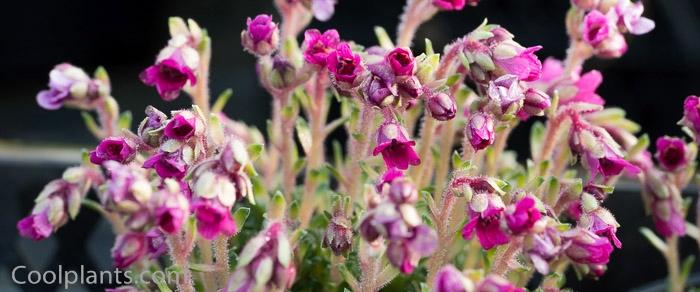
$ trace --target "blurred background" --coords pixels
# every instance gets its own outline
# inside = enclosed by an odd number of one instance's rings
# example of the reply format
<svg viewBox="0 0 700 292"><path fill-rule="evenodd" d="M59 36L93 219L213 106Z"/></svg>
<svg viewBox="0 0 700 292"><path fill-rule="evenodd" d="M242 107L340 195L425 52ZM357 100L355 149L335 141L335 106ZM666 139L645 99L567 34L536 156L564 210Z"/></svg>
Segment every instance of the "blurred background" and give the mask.
<svg viewBox="0 0 700 292"><path fill-rule="evenodd" d="M20 150L26 146L92 147L95 142L85 129L78 112L70 110L44 111L36 105L35 94L46 87L49 72L56 63L69 62L91 73L99 64L106 67L112 80L113 94L123 109L132 110L136 123L144 117L143 110L149 103L165 111L188 106L189 99L183 96L170 104L163 103L153 88L142 85L138 78L139 72L150 65L168 38L167 17L178 16L194 19L212 35L211 92L215 95L227 88L233 88L234 96L225 111L229 116L262 127L268 115L270 99L256 83L253 57L241 50L240 35L246 17L264 13L276 13L271 0L131 1L76 1L13 1L5 4L0 22L3 29L0 50L0 101L0 143L23 146L6 148L0 155L1 184L0 212L0 291L51 291L58 288L51 286L40 287L16 286L11 283L10 272L17 265L24 264L37 269L55 269L60 263L65 269L83 264L94 269L111 269L108 253L112 243L109 232L91 211L84 209L77 222L61 229L55 238L38 243L17 238L15 222L31 210L32 201L46 182L61 175L63 168L77 159L78 153L68 151L49 156ZM598 91L610 105L624 107L631 119L638 122L653 139L661 135L683 135L676 123L682 117L682 101L687 95L700 93L700 0L647 1L645 15L656 21L656 29L647 35L628 38L629 50L624 57L614 60L593 60L586 63L586 70L595 68L603 72L604 81ZM417 40L429 37L437 48L470 31L486 18L509 29L524 46L541 45L545 48L538 53L541 59L551 56L562 59L568 44L563 22L569 3L565 0L484 0L479 6L454 13L442 13L419 29ZM639 235L638 226L652 226L645 216L634 185L616 192L607 204L623 225L619 232L624 248L615 252L608 273L597 282L590 280L577 281L573 274L566 285L579 290L598 288L620 291L643 286L666 276L663 258ZM312 22L311 26L322 29L337 27L342 37L368 45L377 43L372 32L375 25L384 26L393 36L404 1L339 0L334 17L327 23ZM522 126L515 133L510 146L523 155L527 153L528 126ZM698 252L693 242L683 242L685 254ZM82 291L98 290L103 287L78 287ZM423 51L422 41L416 41L417 52Z"/></svg>

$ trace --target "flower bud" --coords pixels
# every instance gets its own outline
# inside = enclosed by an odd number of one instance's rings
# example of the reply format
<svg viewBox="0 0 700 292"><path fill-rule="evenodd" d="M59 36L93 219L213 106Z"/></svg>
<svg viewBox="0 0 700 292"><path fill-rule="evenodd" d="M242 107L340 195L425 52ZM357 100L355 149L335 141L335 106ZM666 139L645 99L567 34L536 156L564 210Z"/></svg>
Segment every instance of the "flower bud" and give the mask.
<svg viewBox="0 0 700 292"><path fill-rule="evenodd" d="M90 152L90 161L94 164L101 164L105 161L110 160L116 161L120 163L125 164L132 160L136 152L135 147L132 142L125 138L121 137L108 137L101 141L96 148L96 149Z"/></svg>
<svg viewBox="0 0 700 292"><path fill-rule="evenodd" d="M489 83L488 92L487 92L490 102L499 109L495 112L500 115L511 114L515 113L523 106L524 93L516 75L504 75Z"/></svg>
<svg viewBox="0 0 700 292"><path fill-rule="evenodd" d="M595 52L596 56L603 58L618 58L625 54L628 48L626 41L624 37L621 33L618 32L613 34L597 46Z"/></svg>
<svg viewBox="0 0 700 292"><path fill-rule="evenodd" d="M665 136L657 139L656 146L657 151L655 157L661 166L668 171L672 172L684 168L688 162L688 151L683 139L673 137Z"/></svg>
<svg viewBox="0 0 700 292"><path fill-rule="evenodd" d="M469 4L471 6L475 6L477 5L479 1L477 0L432 0L432 4L436 7L441 10L450 11L458 11L463 9L465 5L465 4Z"/></svg>
<svg viewBox="0 0 700 292"><path fill-rule="evenodd" d="M415 203L418 199L418 191L413 183L407 179L403 178L398 178L392 181L388 193L388 198L396 204L411 204Z"/></svg>
<svg viewBox="0 0 700 292"><path fill-rule="evenodd" d="M692 131L697 139L700 132L700 98L696 96L692 95L685 98L683 107L684 113L681 123Z"/></svg>
<svg viewBox="0 0 700 292"><path fill-rule="evenodd" d="M413 55L410 49L404 48L395 48L387 54L385 58L385 62L390 66L395 76L403 76L412 75L414 70L415 62Z"/></svg>
<svg viewBox="0 0 700 292"><path fill-rule="evenodd" d="M466 292L474 290L474 284L452 265L448 265L441 268L438 272L435 277L435 281L433 287L433 292Z"/></svg>
<svg viewBox="0 0 700 292"><path fill-rule="evenodd" d="M337 30L333 29L328 30L321 34L321 32L315 29L307 29L304 35L305 36L302 48L304 54L304 58L308 63L323 67L326 66L326 61L328 56L337 46L341 42Z"/></svg>
<svg viewBox="0 0 700 292"><path fill-rule="evenodd" d="M91 101L97 99L99 96L96 83L81 69L65 62L54 67L49 74L50 79L49 84L49 89L39 92L36 97L37 103L43 108L49 110L59 109L64 103L74 101L78 107L93 107Z"/></svg>
<svg viewBox="0 0 700 292"><path fill-rule="evenodd" d="M417 76L396 76L396 82L401 96L412 99L421 96L423 93L423 88Z"/></svg>
<svg viewBox="0 0 700 292"><path fill-rule="evenodd" d="M368 102L373 105L382 108L391 104L395 101L395 97L391 91L387 86L386 82L377 76L373 75L370 79L366 86L365 90L365 94Z"/></svg>
<svg viewBox="0 0 700 292"><path fill-rule="evenodd" d="M602 41L606 40L611 33L610 31L609 22L607 18L604 14L597 10L593 10L584 17L582 30L582 37L585 42L594 47L597 47Z"/></svg>
<svg viewBox="0 0 700 292"><path fill-rule="evenodd" d="M451 96L444 92L440 92L427 98L426 103L427 108L433 118L440 121L445 121L450 120L454 118L456 114L456 104L454 100Z"/></svg>
<svg viewBox="0 0 700 292"><path fill-rule="evenodd" d="M335 211L326 230L322 243L323 247L328 247L336 255L340 255L349 250L352 244L353 231L352 230L352 225L341 210Z"/></svg>
<svg viewBox="0 0 700 292"><path fill-rule="evenodd" d="M146 144L152 147L159 147L163 133L163 125L167 119L166 115L157 109L151 106L148 106L145 111L146 117L140 124L137 132L142 141Z"/></svg>
<svg viewBox="0 0 700 292"><path fill-rule="evenodd" d="M354 54L349 44L344 42L342 42L337 46L335 51L329 53L326 64L335 86L346 90L355 87L357 78L363 70L362 64L362 60L359 54Z"/></svg>
<svg viewBox="0 0 700 292"><path fill-rule="evenodd" d="M260 14L253 19L249 18L246 20L247 29L241 32L241 41L244 48L252 54L259 56L264 56L272 54L279 47L279 31L276 23L272 21L272 16L270 15Z"/></svg>
<svg viewBox="0 0 700 292"><path fill-rule="evenodd" d="M111 251L112 258L114 262L115 267L122 269L129 267L129 266L142 258L146 253L148 248L147 246L145 234L138 232L129 232L118 236L114 245Z"/></svg>
<svg viewBox="0 0 700 292"><path fill-rule="evenodd" d="M483 149L491 145L494 141L495 136L494 131L494 122L493 117L488 114L481 112L477 112L471 117L465 130L466 137L476 152L477 151Z"/></svg>
<svg viewBox="0 0 700 292"><path fill-rule="evenodd" d="M551 104L550 97L545 93L539 90L532 88L528 88L525 92L523 106L521 111L529 116L542 116L545 110L549 108Z"/></svg>

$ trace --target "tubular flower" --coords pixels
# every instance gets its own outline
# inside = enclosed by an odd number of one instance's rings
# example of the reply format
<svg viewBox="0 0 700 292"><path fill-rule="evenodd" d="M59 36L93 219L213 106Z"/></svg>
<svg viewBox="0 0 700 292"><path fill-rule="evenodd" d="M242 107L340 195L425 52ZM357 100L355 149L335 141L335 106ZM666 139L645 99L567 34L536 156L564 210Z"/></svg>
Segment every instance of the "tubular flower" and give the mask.
<svg viewBox="0 0 700 292"><path fill-rule="evenodd" d="M526 196L520 200L513 206L508 207L505 212L505 220L508 227L513 234L521 234L528 231L541 217L541 214L535 205L536 203L532 197Z"/></svg>
<svg viewBox="0 0 700 292"><path fill-rule="evenodd" d="M356 86L356 81L361 72L363 71L362 60L359 54L354 54L348 43L342 42L336 48L336 50L329 53L326 62L327 67L334 82L337 87L347 90Z"/></svg>
<svg viewBox="0 0 700 292"><path fill-rule="evenodd" d="M640 172L640 168L625 160L618 144L616 143L605 129L585 124L579 120L574 121L574 128L570 135L570 146L573 151L581 156L583 165L590 172L591 178L600 173L605 177L619 175L624 169L635 174Z"/></svg>
<svg viewBox="0 0 700 292"><path fill-rule="evenodd" d="M134 143L128 139L121 137L108 137L101 141L98 145L95 150L91 151L89 155L90 161L95 164L101 164L106 161L110 160L125 164L132 160L136 152Z"/></svg>
<svg viewBox="0 0 700 292"><path fill-rule="evenodd" d="M49 74L49 89L39 92L36 97L37 103L43 108L49 110L54 110L58 109L65 104L73 107L89 109L95 107L95 102L101 97L109 95L109 85L95 79L91 79L83 70L68 63L62 63L54 67Z"/></svg>
<svg viewBox="0 0 700 292"><path fill-rule="evenodd" d="M684 168L688 163L688 152L687 147L683 140L684 139L666 136L665 136L657 139L656 146L657 151L655 157L661 166L666 170L672 172Z"/></svg>
<svg viewBox="0 0 700 292"><path fill-rule="evenodd" d="M252 19L248 18L246 22L247 28L241 32L241 43L246 50L252 54L259 56L266 56L271 54L279 47L279 31L276 23L272 21L272 16L270 15L261 14Z"/></svg>
<svg viewBox="0 0 700 292"><path fill-rule="evenodd" d="M418 165L421 161L414 149L415 141L409 139L405 128L395 121L385 121L380 127L377 132L377 144L373 151L373 155L375 156L381 153L387 167L388 168L395 168L403 170L407 169L409 165Z"/></svg>
<svg viewBox="0 0 700 292"><path fill-rule="evenodd" d="M330 29L322 33L318 30L314 29L310 29L305 32L304 36L305 36L302 48L304 54L304 58L308 63L323 67L325 67L328 56L332 52L333 52L340 42L339 33L334 29Z"/></svg>
<svg viewBox="0 0 700 292"><path fill-rule="evenodd" d="M463 238L470 239L475 230L478 239L482 247L487 250L499 245L507 244L510 241L508 236L501 227L501 220L503 216L504 205L500 198L493 194L481 193L473 196L469 206L470 218L463 228L462 233Z"/></svg>
<svg viewBox="0 0 700 292"><path fill-rule="evenodd" d="M181 90L189 83L189 87L195 85L197 81L196 72L199 65L199 53L193 48L187 45L187 41L185 37L181 36L171 40L168 47L164 48L157 57L155 64L149 67L142 72L139 77L144 84L151 86L155 86L162 99L167 101L171 101L177 98Z"/></svg>
<svg viewBox="0 0 700 292"><path fill-rule="evenodd" d="M685 218L680 192L676 186L671 182L665 174L655 169L651 169L642 175L642 181L643 185L642 194L652 215L656 231L664 237L679 236L686 235Z"/></svg>
<svg viewBox="0 0 700 292"><path fill-rule="evenodd" d="M604 265L608 263L610 255L613 250L613 248L609 240L598 236L592 232L581 228L577 228L566 232L564 235L565 240L569 240L570 244L564 253L573 261L580 264Z"/></svg>

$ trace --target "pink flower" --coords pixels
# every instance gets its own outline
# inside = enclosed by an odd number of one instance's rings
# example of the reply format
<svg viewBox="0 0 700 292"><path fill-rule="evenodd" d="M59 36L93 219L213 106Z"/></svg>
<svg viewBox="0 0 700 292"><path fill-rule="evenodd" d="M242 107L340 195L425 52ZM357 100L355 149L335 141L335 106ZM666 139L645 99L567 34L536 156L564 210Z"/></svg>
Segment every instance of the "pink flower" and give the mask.
<svg viewBox="0 0 700 292"><path fill-rule="evenodd" d="M89 102L86 104L83 102L81 104L88 105L91 100L98 98L98 84L91 80L89 76L81 69L65 62L54 67L49 74L49 89L39 92L36 97L37 103L43 108L49 110L59 109L63 104L70 101L84 101Z"/></svg>
<svg viewBox="0 0 700 292"><path fill-rule="evenodd" d="M605 129L584 124L581 120L575 119L573 130L570 135L570 146L573 151L582 156L582 165L590 172L591 178L600 173L605 177L615 176L626 170L633 174L640 173L640 168L624 159L619 146Z"/></svg>
<svg viewBox="0 0 700 292"><path fill-rule="evenodd" d="M445 121L453 119L455 117L457 108L454 98L447 94L448 93L440 92L426 97L426 106L432 118L441 121Z"/></svg>
<svg viewBox="0 0 700 292"><path fill-rule="evenodd" d="M181 179L186 174L187 166L180 156L179 152L170 153L162 152L158 152L146 160L143 165L144 168L151 168L155 169L157 174L162 178L174 178Z"/></svg>
<svg viewBox="0 0 700 292"><path fill-rule="evenodd" d="M392 181L388 193L388 198L396 204L398 205L407 203L408 204L414 204L418 199L418 191L415 185L407 179L403 178L397 178Z"/></svg>
<svg viewBox="0 0 700 292"><path fill-rule="evenodd" d="M139 76L143 83L150 86L155 86L160 96L167 101L171 101L177 98L180 92L188 82L190 86L196 85L197 79L195 73L199 60L198 53L191 48L185 46L176 48L166 47L160 54L156 63L143 71Z"/></svg>
<svg viewBox="0 0 700 292"><path fill-rule="evenodd" d="M685 167L688 164L687 149L683 139L668 136L664 136L657 139L656 146L657 151L655 157L662 167L668 171L672 172Z"/></svg>
<svg viewBox="0 0 700 292"><path fill-rule="evenodd" d="M519 288L512 284L502 277L494 274L490 274L478 284L475 291L478 292L524 292L526 289Z"/></svg>
<svg viewBox="0 0 700 292"><path fill-rule="evenodd" d="M625 38L620 32L616 32L611 34L611 36L606 39L597 46L595 52L596 56L603 58L618 58L622 56L627 51L628 47Z"/></svg>
<svg viewBox="0 0 700 292"><path fill-rule="evenodd" d="M577 89L576 94L571 98L566 100L565 103L576 102L581 102L593 104L598 105L604 105L605 101L595 92L602 82L602 75L599 71L595 70L591 70L580 77L574 84Z"/></svg>
<svg viewBox="0 0 700 292"><path fill-rule="evenodd" d="M393 72L397 76L403 76L412 75L414 68L415 64L413 55L410 49L402 48L395 48L388 53L385 58L385 62L390 66Z"/></svg>
<svg viewBox="0 0 700 292"><path fill-rule="evenodd" d="M608 37L610 33L610 29L608 19L604 14L597 10L592 10L584 17L583 24L583 40L590 45L595 47Z"/></svg>
<svg viewBox="0 0 700 292"><path fill-rule="evenodd" d="M519 110L517 114L520 119L525 120L531 116L539 116L544 115L545 110L549 108L551 104L550 97L545 93L541 91L534 88L529 88L525 91L524 96L523 107Z"/></svg>
<svg viewBox="0 0 700 292"><path fill-rule="evenodd" d="M112 257L116 268L124 269L141 259L147 252L148 248L145 234L138 232L128 232L117 237L115 244L111 251Z"/></svg>
<svg viewBox="0 0 700 292"><path fill-rule="evenodd" d="M473 284L457 269L453 265L448 265L441 268L435 276L435 280L433 287L433 292L465 292L473 290Z"/></svg>
<svg viewBox="0 0 700 292"><path fill-rule="evenodd" d="M684 217L681 210L681 204L678 199L672 198L664 198L654 197L651 204L652 208L652 216L655 226L656 231L664 237L678 236L682 236L686 234Z"/></svg>
<svg viewBox="0 0 700 292"><path fill-rule="evenodd" d="M495 136L494 129L494 121L492 116L486 113L478 112L470 117L467 127L465 128L466 136L474 149L478 151L491 145L494 141Z"/></svg>
<svg viewBox="0 0 700 292"><path fill-rule="evenodd" d="M116 161L123 164L127 163L132 160L136 152L135 149L135 145L128 140L122 137L108 137L101 141L96 148L96 149L90 152L90 161L94 164L101 164L105 161L110 160Z"/></svg>
<svg viewBox="0 0 700 292"><path fill-rule="evenodd" d="M525 241L523 249L524 253L529 257L537 271L544 275L548 274L550 269L549 262L557 258L560 254L567 246L563 244L558 231L553 227L547 226L542 232L533 234Z"/></svg>
<svg viewBox="0 0 700 292"><path fill-rule="evenodd" d="M16 226L21 236L27 238L31 239L36 241L44 239L48 237L52 234L53 230L53 225L49 221L47 213L47 209L45 212L41 212L36 214L32 214L22 219L18 222Z"/></svg>
<svg viewBox="0 0 700 292"><path fill-rule="evenodd" d="M478 212L474 210L473 203L470 208L471 212L470 219L465 225L462 230L462 236L466 239L470 239L475 230L476 231L477 237L482 247L487 250L499 245L507 244L509 241L508 235L501 229L501 220L504 208L498 204L494 204L493 199L489 198L488 206L482 211ZM491 197L496 195L490 194L485 195Z"/></svg>
<svg viewBox="0 0 700 292"><path fill-rule="evenodd" d="M696 96L692 95L687 97L684 101L684 107L683 105L684 114L683 118L681 122L687 127L691 129L695 134L696 138L700 132L700 99Z"/></svg>
<svg viewBox="0 0 700 292"><path fill-rule="evenodd" d="M414 149L415 141L409 140L408 135L405 128L395 121L385 121L380 127L377 132L377 144L373 151L373 155L375 156L381 153L387 167L388 168L407 169L409 165L418 165L421 161Z"/></svg>
<svg viewBox="0 0 700 292"><path fill-rule="evenodd" d="M164 187L156 192L153 196L152 200L154 204L156 223L163 232L170 234L174 234L180 230L190 212L189 201L186 195L182 192L179 184L173 180L166 180L164 183Z"/></svg>
<svg viewBox="0 0 700 292"><path fill-rule="evenodd" d="M489 83L487 94L490 101L497 106L500 111L499 114L515 113L522 107L524 96L523 90L519 81L518 76L509 74L506 74Z"/></svg>
<svg viewBox="0 0 700 292"><path fill-rule="evenodd" d="M584 215L585 220L590 222L588 224L588 229L597 235L603 237L607 238L615 247L620 248L622 247L622 244L616 235L617 229L619 225L612 215L608 210L601 208L588 214Z"/></svg>
<svg viewBox="0 0 700 292"><path fill-rule="evenodd" d="M541 212L535 207L535 201L532 197L526 196L515 204L514 209L511 206L505 213L505 220L510 231L514 234L521 234L528 231L541 217Z"/></svg>
<svg viewBox="0 0 700 292"><path fill-rule="evenodd" d="M451 11L455 11L462 10L465 6L467 1L469 2L469 5L474 6L478 4L478 0L434 0L432 2L433 5L442 10Z"/></svg>
<svg viewBox="0 0 700 292"><path fill-rule="evenodd" d="M437 247L437 236L434 230L431 229L425 225L419 225L411 229L409 237L396 240L391 240L387 248L387 256L391 264L398 268L403 274L411 274L421 258L431 255Z"/></svg>
<svg viewBox="0 0 700 292"><path fill-rule="evenodd" d="M305 38L302 46L305 60L309 63L323 67L326 66L326 62L329 54L337 47L340 42L339 33L334 29L330 29L321 34L320 30L312 29L308 29L305 33Z"/></svg>
<svg viewBox="0 0 700 292"><path fill-rule="evenodd" d="M542 70L542 65L535 53L541 49L541 45L527 48L516 47L517 54L515 56L506 58L500 58L496 56L493 61L498 66L507 74L516 75L521 81L534 81L540 78Z"/></svg>
<svg viewBox="0 0 700 292"><path fill-rule="evenodd" d="M557 80L563 75L564 71L564 67L561 61L551 57L548 57L543 64L541 77L536 81L539 83L549 83Z"/></svg>
<svg viewBox="0 0 700 292"><path fill-rule="evenodd" d="M610 255L614 249L607 238L603 238L590 231L580 228L576 228L563 235L566 239L570 241L570 246L565 250L565 254L573 261L577 263L583 264L604 265L608 263Z"/></svg>
<svg viewBox="0 0 700 292"><path fill-rule="evenodd" d="M247 27L248 28L241 33L241 41L244 48L252 54L260 56L264 56L272 54L277 48L279 44L279 31L276 23L272 21L272 15L259 14L254 19L248 18L246 22Z"/></svg>
<svg viewBox="0 0 700 292"><path fill-rule="evenodd" d="M389 185L395 180L404 176L402 171L395 168L388 168L382 175L378 182L376 186L377 193L381 193L384 185Z"/></svg>
<svg viewBox="0 0 700 292"><path fill-rule="evenodd" d="M311 0L311 7L312 13L317 20L324 22L330 20L334 13L337 0Z"/></svg>
<svg viewBox="0 0 700 292"><path fill-rule="evenodd" d="M181 140L187 140L195 134L196 126L196 117L190 112L186 111L176 114L166 125L164 131L165 136L172 139Z"/></svg>
<svg viewBox="0 0 700 292"><path fill-rule="evenodd" d="M392 89L389 88L390 84L378 76L372 75L367 83L365 89L365 93L366 99L371 105L383 108L391 104L396 100L394 94L397 92L392 92Z"/></svg>
<svg viewBox="0 0 700 292"><path fill-rule="evenodd" d="M230 209L212 200L202 200L195 203L193 207L196 219L197 219L197 229L199 234L204 238L210 240L215 239L218 235L233 236L237 231L237 227L231 216Z"/></svg>
<svg viewBox="0 0 700 292"><path fill-rule="evenodd" d="M329 53L326 63L329 71L336 82L349 84L352 85L357 77L363 70L362 63L361 65L362 60L359 54L354 54L348 43L342 42L337 46L335 51Z"/></svg>
<svg viewBox="0 0 700 292"><path fill-rule="evenodd" d="M150 259L156 259L163 255L167 252L168 248L167 239L164 233L158 229L155 228L145 233L147 245L147 253Z"/></svg>
<svg viewBox="0 0 700 292"><path fill-rule="evenodd" d="M630 1L618 1L618 2L614 9L618 16L618 25L619 29L628 31L632 34L637 35L646 34L655 28L655 23L654 21L642 16L644 9L642 2L633 3Z"/></svg>

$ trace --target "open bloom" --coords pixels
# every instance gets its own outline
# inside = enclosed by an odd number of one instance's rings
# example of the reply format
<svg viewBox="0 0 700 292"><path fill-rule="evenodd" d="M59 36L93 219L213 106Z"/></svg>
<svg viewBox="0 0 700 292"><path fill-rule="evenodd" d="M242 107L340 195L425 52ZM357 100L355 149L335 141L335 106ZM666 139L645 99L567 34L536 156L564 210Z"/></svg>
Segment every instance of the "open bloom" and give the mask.
<svg viewBox="0 0 700 292"><path fill-rule="evenodd" d="M237 265L235 271L229 280L225 291L255 291L254 287L263 287L268 290L279 289L289 289L292 285L296 276L296 268L292 259L292 251L290 243L285 230L284 223L277 221L273 221L257 235L248 241L239 255Z"/></svg>
<svg viewBox="0 0 700 292"><path fill-rule="evenodd" d="M607 238L600 237L594 233L585 229L577 228L566 232L564 237L571 242L565 252L568 257L573 261L577 263L583 264L604 265L608 263L610 255L614 249Z"/></svg>
<svg viewBox="0 0 700 292"><path fill-rule="evenodd" d="M458 269L451 265L448 265L441 268L438 272L435 277L435 281L433 287L433 292L462 292L473 291L475 285L458 270Z"/></svg>
<svg viewBox="0 0 700 292"><path fill-rule="evenodd" d="M244 48L252 54L260 56L264 56L272 54L276 50L279 45L279 31L276 23L272 21L272 15L259 14L254 19L248 18L246 22L247 27L248 28L241 33L241 41Z"/></svg>
<svg viewBox="0 0 700 292"><path fill-rule="evenodd" d="M494 142L495 136L494 121L492 116L486 113L478 112L472 115L465 130L466 137L474 149L475 150L480 150L490 146Z"/></svg>
<svg viewBox="0 0 700 292"><path fill-rule="evenodd" d="M634 3L630 1L618 1L614 9L618 16L618 26L620 30L629 32L632 34L637 35L646 34L655 28L655 22L652 20L642 16L644 9L643 3L641 1Z"/></svg>
<svg viewBox="0 0 700 292"><path fill-rule="evenodd" d="M159 54L154 65L150 66L141 73L139 77L144 84L151 86L155 86L161 98L167 101L171 101L177 98L181 90L189 83L190 87L197 83L196 70L199 64L199 55L196 50L186 45L184 38L179 38L182 43L177 43L176 46L169 46L163 49Z"/></svg>
<svg viewBox="0 0 700 292"><path fill-rule="evenodd" d="M508 74L500 77L489 83L487 94L490 100L498 109L498 114L505 114L510 113L512 114L516 112L522 107L524 98L524 93L519 83L517 76Z"/></svg>
<svg viewBox="0 0 700 292"><path fill-rule="evenodd" d="M409 140L408 135L405 128L395 121L385 121L380 127L377 132L377 144L373 151L373 155L375 156L381 153L387 167L388 168L396 168L404 170L408 168L409 165L418 165L421 161L414 149L415 141Z"/></svg>
<svg viewBox="0 0 700 292"><path fill-rule="evenodd" d="M541 46L535 46L527 48L523 48L518 45L512 48L514 55L507 54L494 56L493 62L503 70L505 74L509 74L516 75L521 81L534 81L540 78L542 67L542 65L535 53L541 49Z"/></svg>
<svg viewBox="0 0 700 292"><path fill-rule="evenodd" d="M304 34L305 38L302 47L304 55L304 59L309 63L320 66L325 67L328 54L335 50L340 41L339 35L336 29L330 29L322 33L316 29L307 29Z"/></svg>
<svg viewBox="0 0 700 292"><path fill-rule="evenodd" d="M657 151L655 156L660 165L665 169L669 171L675 171L683 168L688 164L687 149L683 139L673 137L665 136L657 139L656 146Z"/></svg>
<svg viewBox="0 0 700 292"><path fill-rule="evenodd" d="M182 191L180 186L175 180L169 179L165 179L163 188L154 193L152 197L152 201L157 224L163 232L170 234L178 232L189 214L190 208L188 199Z"/></svg>
<svg viewBox="0 0 700 292"><path fill-rule="evenodd" d="M387 256L390 262L404 274L411 274L421 258L431 255L437 247L437 236L434 230L422 224L411 229L407 237L403 238L390 240L387 250Z"/></svg>
<svg viewBox="0 0 700 292"><path fill-rule="evenodd" d="M54 67L49 74L49 89L39 92L36 98L38 104L43 108L49 110L59 109L66 102L74 102L84 107L92 105L92 101L96 100L99 96L104 94L105 87L100 85L100 83L91 79L83 70L68 63L62 63Z"/></svg>
<svg viewBox="0 0 700 292"><path fill-rule="evenodd" d="M351 88L359 74L363 71L362 60L359 54L354 54L349 44L342 41L336 48L336 50L329 53L326 61L327 67L331 75L337 83L347 84Z"/></svg>
<svg viewBox="0 0 700 292"><path fill-rule="evenodd" d="M141 259L146 255L148 248L145 234L140 232L128 232L117 237L115 244L111 251L114 264L116 268L123 269L128 267L137 261Z"/></svg>
<svg viewBox="0 0 700 292"><path fill-rule="evenodd" d="M541 214L535 205L535 201L532 197L526 196L515 204L515 206L509 206L505 213L505 220L510 231L514 234L520 234L526 232L541 218Z"/></svg>
<svg viewBox="0 0 700 292"><path fill-rule="evenodd" d="M214 239L219 235L231 236L237 232L237 227L231 216L230 208L228 208L216 201L208 200L198 200L193 204L194 213L197 220L197 229L199 234L206 239L210 240Z"/></svg>
<svg viewBox="0 0 700 292"><path fill-rule="evenodd" d="M143 168L151 168L155 169L157 174L162 178L175 178L179 179L185 176L187 168L187 165L182 159L179 152L168 153L164 152L157 152L145 161L144 160Z"/></svg>
<svg viewBox="0 0 700 292"><path fill-rule="evenodd" d="M584 16L583 25L583 33L582 37L585 42L595 47L608 37L610 33L610 28L608 18L604 14L597 10L592 10Z"/></svg>
<svg viewBox="0 0 700 292"><path fill-rule="evenodd" d="M181 140L186 140L193 136L196 132L197 120L193 113L188 111L182 111L174 116L165 126L164 131L165 136L172 139Z"/></svg>
<svg viewBox="0 0 700 292"><path fill-rule="evenodd" d="M525 289L517 287L509 282L504 278L500 276L494 274L490 274L478 284L475 291L484 292L490 291L507 292L524 292Z"/></svg>
<svg viewBox="0 0 700 292"><path fill-rule="evenodd" d="M393 72L397 76L401 76L412 75L414 69L415 63L413 55L410 49L404 48L395 48L388 53L385 58L385 62L390 66Z"/></svg>
<svg viewBox="0 0 700 292"><path fill-rule="evenodd" d="M462 228L462 236L466 239L470 239L475 230L478 239L482 247L487 250L499 245L507 244L509 240L508 235L501 229L501 222L504 208L502 200L494 194L478 194L473 197L469 207L470 213L470 218L466 225Z"/></svg>
<svg viewBox="0 0 700 292"><path fill-rule="evenodd" d="M640 172L640 168L625 160L619 146L605 129L585 124L579 120L574 121L574 128L570 135L570 146L572 150L582 156L582 162L584 167L589 170L592 177L600 173L606 177L618 175L624 170L628 171L635 174Z"/></svg>
<svg viewBox="0 0 700 292"><path fill-rule="evenodd" d="M110 160L116 161L123 164L128 163L134 156L136 152L134 144L126 138L120 137L108 137L101 141L98 145L95 150L91 151L89 156L92 163L97 164L101 164L105 161Z"/></svg>

